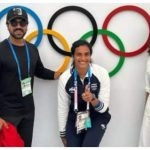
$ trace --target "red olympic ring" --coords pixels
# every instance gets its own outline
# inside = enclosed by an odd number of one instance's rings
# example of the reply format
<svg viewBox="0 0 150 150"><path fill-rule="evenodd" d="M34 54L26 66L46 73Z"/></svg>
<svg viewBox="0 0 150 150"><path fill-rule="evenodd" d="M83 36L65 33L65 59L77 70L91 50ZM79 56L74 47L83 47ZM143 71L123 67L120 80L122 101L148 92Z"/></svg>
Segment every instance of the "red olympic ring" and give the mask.
<svg viewBox="0 0 150 150"><path fill-rule="evenodd" d="M148 24L149 28L150 28L150 17L148 13L144 10L139 7L130 5L126 5L128 6L122 6L112 11L106 18L103 24L102 29L108 30L107 29L109 21L110 23L110 18L111 20L113 16L122 11L131 10L129 11L134 11L140 14L144 17ZM135 56L145 51L148 45L148 42L150 42L150 30L149 31L149 35L147 40L142 47L132 52L122 52L114 48L110 43L107 36L106 35L102 35L103 40L106 45L110 51L111 50L114 53L119 56L130 57Z"/></svg>

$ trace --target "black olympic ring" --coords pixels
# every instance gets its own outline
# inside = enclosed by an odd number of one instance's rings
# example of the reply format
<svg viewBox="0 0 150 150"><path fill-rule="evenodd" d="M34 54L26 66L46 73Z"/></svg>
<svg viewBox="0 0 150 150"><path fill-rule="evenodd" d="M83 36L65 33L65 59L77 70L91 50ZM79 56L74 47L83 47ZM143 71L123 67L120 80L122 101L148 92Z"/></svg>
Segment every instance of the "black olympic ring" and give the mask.
<svg viewBox="0 0 150 150"><path fill-rule="evenodd" d="M97 37L98 29L97 24L94 18L90 12L89 12L85 9L81 7L77 6L66 6L68 7L64 7L55 12L52 16L48 24L48 27L47 28L52 30L52 27L55 20L59 15L67 11L78 11L82 13L87 16L92 24L93 30L93 35L91 39L90 44L93 46L96 41ZM63 55L67 56L71 56L71 53L69 52L67 52L58 47L55 43L53 39L52 35L47 35L48 37L48 39L51 44L51 45L55 50Z"/></svg>

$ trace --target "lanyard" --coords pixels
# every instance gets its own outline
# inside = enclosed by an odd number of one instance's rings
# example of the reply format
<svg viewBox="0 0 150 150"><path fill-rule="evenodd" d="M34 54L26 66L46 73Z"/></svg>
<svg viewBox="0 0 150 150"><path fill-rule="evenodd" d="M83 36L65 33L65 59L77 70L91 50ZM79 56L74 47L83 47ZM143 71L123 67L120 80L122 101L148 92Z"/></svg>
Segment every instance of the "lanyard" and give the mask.
<svg viewBox="0 0 150 150"><path fill-rule="evenodd" d="M76 68L73 70L74 80L74 111L77 112L78 110L78 88L77 75L78 74ZM90 88L91 80L90 79L91 75L91 71L89 66L88 68L88 88ZM89 102L87 102L87 110L89 110Z"/></svg>
<svg viewBox="0 0 150 150"><path fill-rule="evenodd" d="M8 42L11 50L14 58L16 62L18 70L19 79L21 82L22 78L21 75L21 71L19 61L16 54L13 46L11 42L10 43L10 39L7 39ZM27 45L25 41L24 43L26 50L27 59L28 67L28 76L29 78L30 70L30 59L29 50Z"/></svg>

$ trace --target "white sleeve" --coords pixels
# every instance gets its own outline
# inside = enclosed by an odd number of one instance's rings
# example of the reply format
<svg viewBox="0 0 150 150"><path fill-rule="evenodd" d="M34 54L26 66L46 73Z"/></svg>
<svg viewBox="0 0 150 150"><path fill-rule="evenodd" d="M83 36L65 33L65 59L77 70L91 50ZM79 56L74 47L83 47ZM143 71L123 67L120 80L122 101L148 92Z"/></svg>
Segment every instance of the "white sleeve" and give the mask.
<svg viewBox="0 0 150 150"><path fill-rule="evenodd" d="M110 79L107 71L105 70L102 71L104 72L100 75L99 80L100 78L100 91L98 97L98 98L100 101L96 107L95 105L95 110L99 112L100 113L104 113L107 109L109 107L110 97Z"/></svg>
<svg viewBox="0 0 150 150"><path fill-rule="evenodd" d="M145 76L145 91L148 93L150 93L150 60L148 60L147 63L146 71Z"/></svg>
<svg viewBox="0 0 150 150"><path fill-rule="evenodd" d="M64 80L62 76L59 78L58 87L58 118L59 128L60 136L63 137L65 136L66 126L67 119L68 115L69 107L69 98L67 92L66 94L65 86L65 82L62 81Z"/></svg>

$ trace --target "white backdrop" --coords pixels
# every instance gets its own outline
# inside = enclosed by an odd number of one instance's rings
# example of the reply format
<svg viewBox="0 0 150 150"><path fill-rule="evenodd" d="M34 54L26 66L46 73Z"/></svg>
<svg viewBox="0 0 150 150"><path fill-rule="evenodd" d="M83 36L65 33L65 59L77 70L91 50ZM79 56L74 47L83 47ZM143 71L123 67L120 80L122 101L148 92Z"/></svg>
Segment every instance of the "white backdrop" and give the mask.
<svg viewBox="0 0 150 150"><path fill-rule="evenodd" d="M101 143L101 146L118 146L137 146L143 116L145 96L144 88L145 84L144 78L145 68L147 57L147 53L146 52L134 57L126 58L123 66L117 74L111 78L111 100L110 107L112 118L108 126L107 130ZM58 81L46 81L36 78L35 77L34 92L34 96L36 112L35 117L33 140L32 146L47 147L49 146L58 147L62 146L59 136L58 130L57 113L57 85ZM144 18L138 13L131 11L126 11L120 13L113 17L108 27L109 30L117 34L122 40L127 52L130 52L141 47L148 37L149 29L148 25ZM25 6L33 10L40 18L43 24L43 28L47 28L48 23L52 15L60 8L73 5L82 7L88 10L94 17L100 30L107 15L117 7L127 5L126 3L118 4L120 3L47 3L20 3L19 5ZM58 17L53 25L53 29L63 35L66 39L69 45L88 31L91 30L91 24L87 18L79 12L72 11L63 14ZM116 65L119 59L120 58L109 51L102 40L101 36L99 36L93 48L94 49L93 58L93 62L105 67L110 72ZM62 64L64 57L55 51L50 45L45 34L39 47L38 47L40 55L45 67L55 70ZM0 41L8 37L7 29L5 23L5 16L0 21ZM150 3L145 4L137 3L130 3L130 5L134 5L143 9L148 13L150 13ZM37 28L36 23L30 15L29 20L30 20L28 34ZM0 9L1 10L16 3L5 4L1 2ZM116 46L114 42L110 42ZM33 39L32 43L35 43Z"/></svg>

